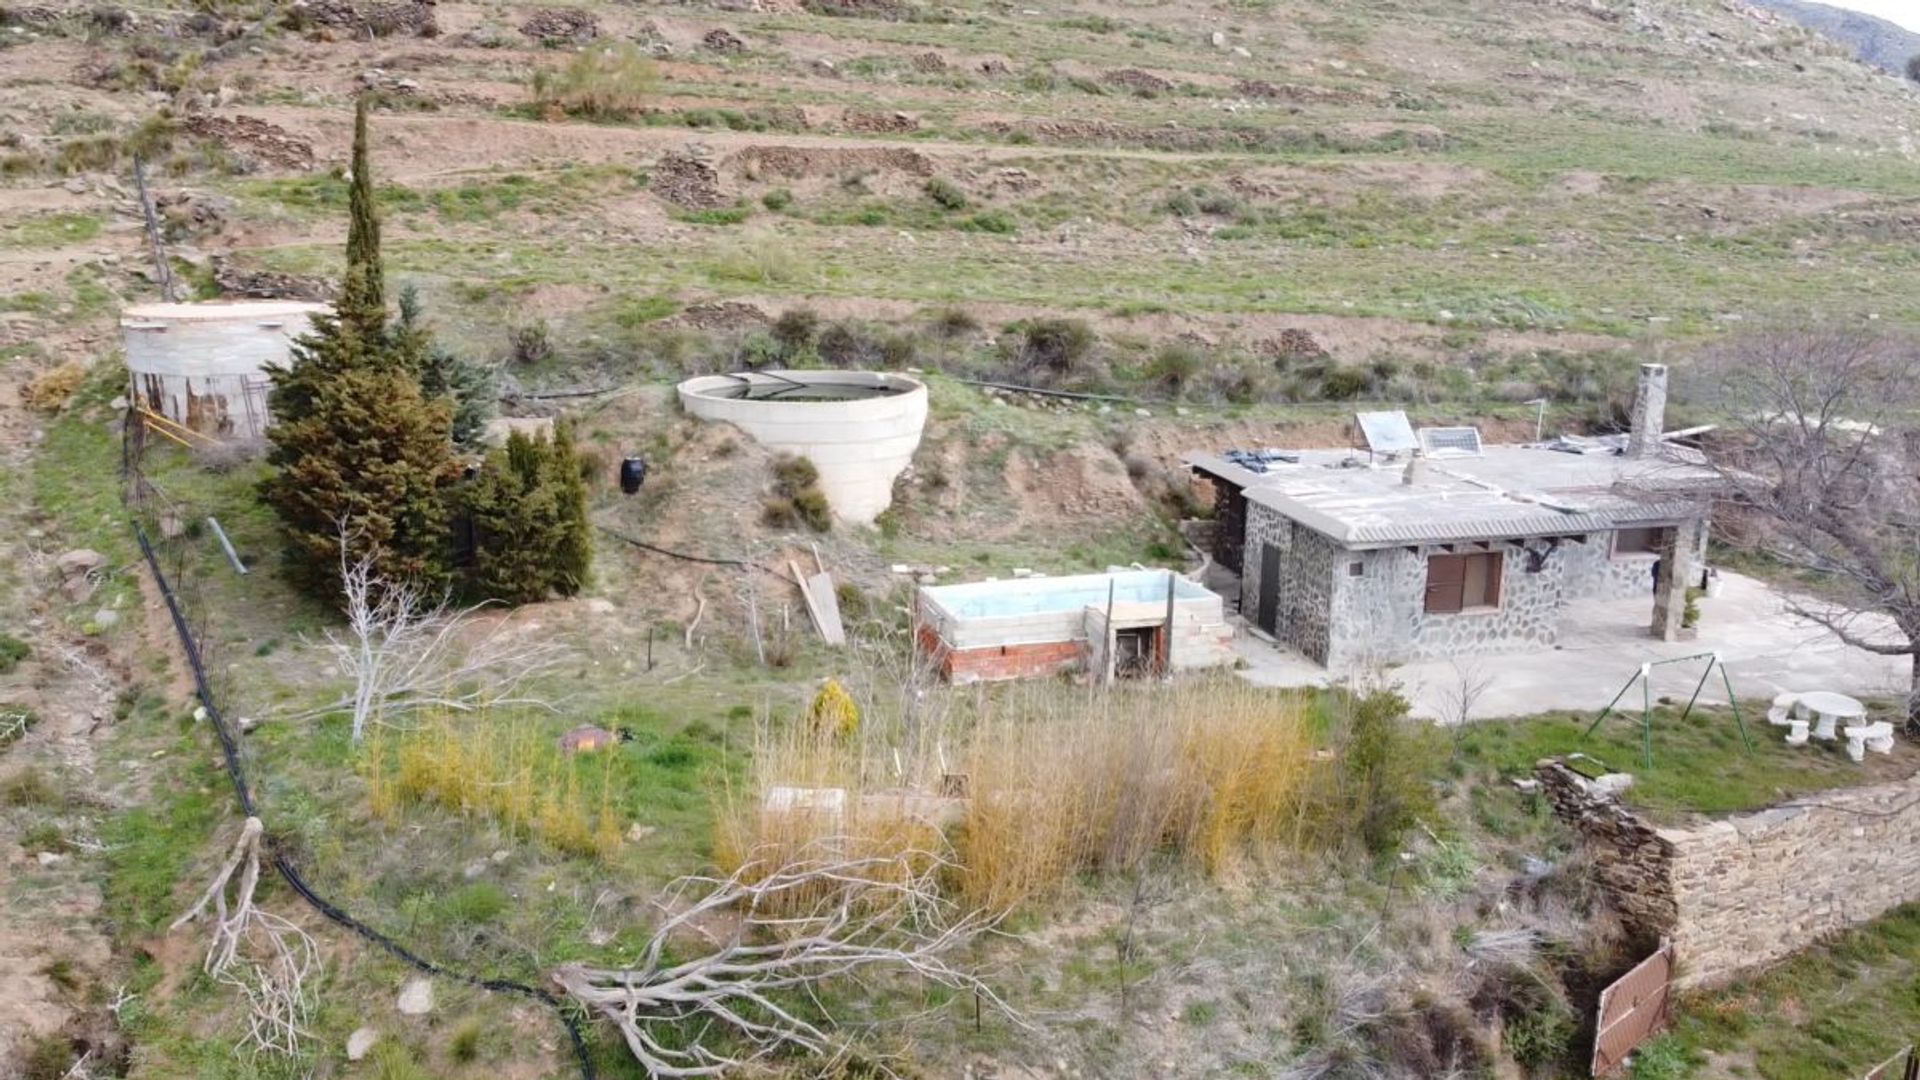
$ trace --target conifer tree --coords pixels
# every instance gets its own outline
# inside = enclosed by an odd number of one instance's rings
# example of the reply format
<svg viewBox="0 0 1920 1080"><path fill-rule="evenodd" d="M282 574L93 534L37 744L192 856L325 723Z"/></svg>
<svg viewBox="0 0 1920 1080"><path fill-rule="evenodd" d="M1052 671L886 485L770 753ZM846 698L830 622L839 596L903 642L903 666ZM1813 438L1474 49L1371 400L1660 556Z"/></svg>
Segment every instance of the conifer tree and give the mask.
<svg viewBox="0 0 1920 1080"><path fill-rule="evenodd" d="M263 495L281 518L286 531L290 573L302 585L332 601L338 600L343 526L350 539L349 559L369 553L381 578L434 584L447 578L448 513L443 491L459 473L450 442L451 405L425 397L415 373L389 334L363 100L356 112L347 268L334 313L315 318L312 331L295 342L288 367L271 369L269 461L276 471L263 483Z"/></svg>
<svg viewBox="0 0 1920 1080"><path fill-rule="evenodd" d="M460 489L461 508L469 522L474 557L467 578L468 591L478 598L520 604L578 592L589 580L591 549L585 485L569 428L561 424L553 440L512 433L505 448L491 452L478 475Z"/></svg>
<svg viewBox="0 0 1920 1080"><path fill-rule="evenodd" d="M549 464L557 492L559 521L554 550L554 589L563 595L572 595L587 587L591 582L592 536L588 512L588 495L584 471L576 447L570 424L557 424L552 455Z"/></svg>
<svg viewBox="0 0 1920 1080"><path fill-rule="evenodd" d="M402 289L398 300L399 316L390 330L396 351L420 383L423 394L429 399L448 398L452 409L452 437L457 447L469 449L479 446L487 421L492 417L497 390L492 370L460 357L436 342L426 326L416 290L410 285Z"/></svg>

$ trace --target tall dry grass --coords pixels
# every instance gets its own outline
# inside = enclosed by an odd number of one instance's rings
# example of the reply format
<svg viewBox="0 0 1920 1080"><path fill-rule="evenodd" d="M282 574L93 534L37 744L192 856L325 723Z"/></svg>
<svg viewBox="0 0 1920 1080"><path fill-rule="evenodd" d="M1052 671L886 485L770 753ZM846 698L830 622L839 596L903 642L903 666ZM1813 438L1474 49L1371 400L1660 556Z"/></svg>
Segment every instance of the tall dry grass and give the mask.
<svg viewBox="0 0 1920 1080"><path fill-rule="evenodd" d="M864 855L952 848L951 888L976 907L999 912L1047 898L1084 873L1126 873L1153 856L1172 855L1209 877L1228 875L1243 863L1304 844L1317 763L1308 717L1293 698L1228 678L1159 686L1126 686L1090 691L1050 683L1000 688L997 692L933 689L951 699L905 723L869 707L859 731L837 735L803 722L763 724L755 744L752 773L744 789L726 791L717 812L716 859L728 872L748 864L778 865L781 859L829 838ZM805 788L809 808L768 808L770 791Z"/></svg>
<svg viewBox="0 0 1920 1080"><path fill-rule="evenodd" d="M624 835L613 805L612 754L568 757L557 750L546 727L514 716L480 715L458 719L438 716L419 729L390 735L377 730L361 762L371 810L380 819L392 822L407 805L432 804L459 812L486 814L516 835L530 836L564 853L606 858L619 850Z"/></svg>

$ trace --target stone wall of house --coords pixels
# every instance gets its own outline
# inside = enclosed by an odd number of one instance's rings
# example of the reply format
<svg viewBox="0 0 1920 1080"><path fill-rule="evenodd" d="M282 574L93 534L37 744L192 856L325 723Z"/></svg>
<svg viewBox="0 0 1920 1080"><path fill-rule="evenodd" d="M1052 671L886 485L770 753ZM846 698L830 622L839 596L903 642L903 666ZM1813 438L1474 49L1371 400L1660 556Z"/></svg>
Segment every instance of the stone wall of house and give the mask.
<svg viewBox="0 0 1920 1080"><path fill-rule="evenodd" d="M1331 644L1335 564L1342 565L1343 550L1328 537L1297 524L1269 508L1249 500L1247 507L1247 536L1242 573L1241 614L1258 625L1260 591L1265 570L1263 552L1270 546L1278 551L1281 579L1276 597L1274 636L1318 662L1327 664Z"/></svg>
<svg viewBox="0 0 1920 1080"><path fill-rule="evenodd" d="M1373 663L1393 663L1497 652L1550 649L1558 642L1566 566L1555 554L1534 569L1525 551L1515 543L1496 546L1503 556L1499 607L1439 615L1426 612L1427 557L1446 552L1439 548L1397 548L1345 553L1334 574L1335 592L1332 608L1333 644L1326 662L1331 669L1342 670ZM1360 563L1361 573L1351 573L1352 563Z"/></svg>
<svg viewBox="0 0 1920 1080"><path fill-rule="evenodd" d="M1672 938L1686 986L1716 984L1783 958L1826 935L1863 923L1894 907L1920 899L1920 778L1833 791L1686 829L1656 829L1555 762L1542 762L1536 773L1558 812L1585 836L1601 870L1600 880L1633 929Z"/></svg>
<svg viewBox="0 0 1920 1080"><path fill-rule="evenodd" d="M1614 555L1614 533L1590 533L1582 543L1562 542L1553 557L1566 560L1566 595L1568 600L1647 598L1650 604L1653 593L1652 569L1656 556L1652 554ZM1681 523L1679 527L1695 530L1690 537L1694 545L1696 567L1705 566L1709 530L1704 519Z"/></svg>

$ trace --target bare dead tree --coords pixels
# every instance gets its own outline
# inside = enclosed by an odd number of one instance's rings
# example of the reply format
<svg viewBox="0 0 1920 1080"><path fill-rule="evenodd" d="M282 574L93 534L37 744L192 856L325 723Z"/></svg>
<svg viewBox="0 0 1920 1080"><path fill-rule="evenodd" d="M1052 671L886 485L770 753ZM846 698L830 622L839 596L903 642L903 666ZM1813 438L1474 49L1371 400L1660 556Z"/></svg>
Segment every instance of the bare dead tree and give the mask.
<svg viewBox="0 0 1920 1080"><path fill-rule="evenodd" d="M412 713L427 709L467 712L497 707L526 706L551 709L551 702L527 690L527 682L554 669L565 655L564 647L550 640L529 639L515 634L507 620L484 618L484 606L458 608L446 593L432 594L415 582L386 580L379 575L369 554L352 557L352 527L341 523L340 565L347 623L345 631L325 630L325 650L352 682L351 690L331 702L297 713L289 719L308 720L344 711L352 716L352 739L360 741L369 722L400 724Z"/></svg>
<svg viewBox="0 0 1920 1080"><path fill-rule="evenodd" d="M671 885L662 907L673 912L659 925L632 968L568 965L552 975L564 992L618 1028L629 1050L652 1077L673 1078L719 1076L776 1051L795 1050L826 1057L841 1047L818 991L825 982L882 968L907 973L954 990L968 992L1018 1021L1017 1015L989 985L960 966L956 956L996 923L983 911L962 911L938 891L938 880L952 865L940 854L915 850L879 856L844 856L845 840L818 841L782 866L750 864L728 877L690 876ZM670 943L676 957L687 955L687 938L704 943L692 959L668 959ZM699 1033L683 1048L669 1029ZM727 1036L724 1042L706 1035L717 1026Z"/></svg>
<svg viewBox="0 0 1920 1080"><path fill-rule="evenodd" d="M1495 681L1494 676L1478 660L1457 658L1451 662L1453 680L1441 689L1438 696L1441 723L1452 728L1454 756L1458 756L1461 744L1478 703Z"/></svg>
<svg viewBox="0 0 1920 1080"><path fill-rule="evenodd" d="M1850 646L1882 655L1910 657L1913 669L1907 706L1908 728L1920 731L1920 426L1912 372L1920 354L1914 344L1850 330L1815 329L1761 333L1728 343L1707 355L1701 366L1704 394L1724 413L1732 432L1713 459L1733 502L1750 526L1735 541L1799 571L1815 585L1815 596L1789 598L1790 611L1826 629Z"/></svg>
<svg viewBox="0 0 1920 1080"><path fill-rule="evenodd" d="M248 817L223 866L195 905L170 926L172 931L212 911L212 935L202 969L217 981L239 989L249 1003L249 1032L241 1044L255 1050L292 1056L298 1053L314 1002L309 982L320 970L319 951L311 936L285 918L257 907L254 898L260 875L263 825L258 817Z"/></svg>

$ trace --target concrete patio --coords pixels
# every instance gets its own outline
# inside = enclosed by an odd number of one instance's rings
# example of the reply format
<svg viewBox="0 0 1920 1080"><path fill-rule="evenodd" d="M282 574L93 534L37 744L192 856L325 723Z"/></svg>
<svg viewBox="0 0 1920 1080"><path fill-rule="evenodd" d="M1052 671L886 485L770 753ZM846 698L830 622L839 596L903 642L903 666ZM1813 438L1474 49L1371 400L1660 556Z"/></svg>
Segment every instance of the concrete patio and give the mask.
<svg viewBox="0 0 1920 1080"><path fill-rule="evenodd" d="M1736 694L1761 717L1773 696L1784 690L1827 690L1863 697L1905 695L1910 677L1909 658L1880 656L1843 645L1829 631L1787 612L1783 594L1757 580L1723 571L1720 595L1701 599L1698 639L1685 642L1661 642L1648 634L1653 598L1585 603L1570 608L1558 649L1411 663L1386 669L1385 677L1399 684L1418 716L1447 720L1463 672L1476 672L1490 682L1471 710L1472 719L1525 715L1555 710L1600 711L1644 662L1717 651L1729 669ZM1236 637L1236 648L1247 663L1240 674L1255 684L1270 686L1325 686L1332 680L1328 671L1292 650L1244 632ZM1653 668L1653 696L1688 697L1699 678L1705 661ZM1716 676L1701 694L1703 702L1725 703L1726 691ZM1867 634L1891 624L1862 618L1857 630Z"/></svg>

